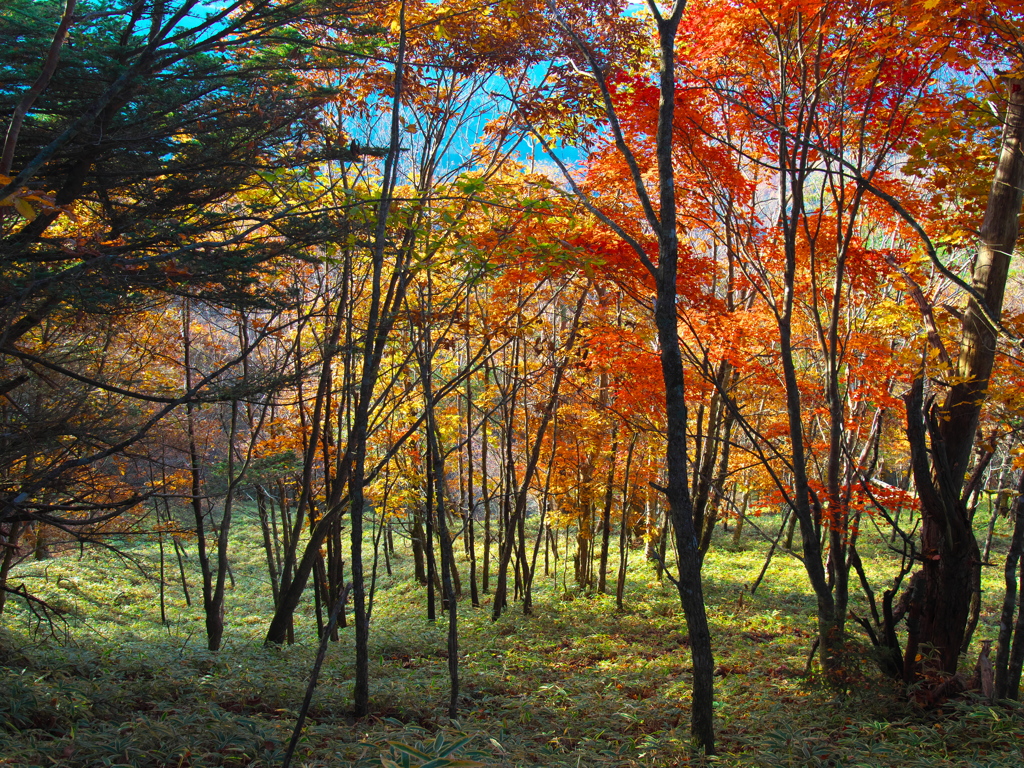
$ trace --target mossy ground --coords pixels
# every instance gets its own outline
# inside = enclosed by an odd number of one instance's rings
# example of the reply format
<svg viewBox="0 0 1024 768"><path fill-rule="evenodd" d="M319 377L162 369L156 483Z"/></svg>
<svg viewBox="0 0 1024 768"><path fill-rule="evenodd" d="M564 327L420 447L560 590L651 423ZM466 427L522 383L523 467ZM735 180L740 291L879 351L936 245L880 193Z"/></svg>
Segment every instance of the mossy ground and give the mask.
<svg viewBox="0 0 1024 768"><path fill-rule="evenodd" d="M394 577L380 574L372 627L372 717L357 721L349 715L353 673L351 627L330 648L293 766L400 765L404 754L412 765L430 764L425 756L443 754L463 733L471 739L449 756L489 766L673 766L708 762L691 752L688 735L690 667L685 626L673 586L659 581L636 549L626 591L626 611L618 612L611 596L578 594L565 579L561 560L552 576L539 575L533 617L513 611L491 623L488 596L476 610L465 597L459 605L461 691L459 720L445 717L448 690L445 620L427 623L424 590L410 579L411 556L399 551ZM179 582L167 585L167 624L160 623L156 552L153 541L118 542L136 563L107 550L66 553L52 560L23 563L12 574L11 585L20 585L66 611L68 625L50 637L16 597L10 597L0 646L0 764L24 766L280 766L317 650L311 604L300 607L296 645L268 649L261 643L271 611L264 557L250 520L237 528L232 564L236 587L228 593L226 646L218 653L207 652L194 563L189 564L194 606L186 608ZM751 539L735 549L725 536L706 561L706 595L715 647L719 766L1019 766L1024 764L1024 709L969 698L927 711L910 704L904 690L879 675L852 622L849 660L850 688L844 696L821 687L814 673L804 674L815 628L813 602L799 561L779 553L754 596L748 589L764 562L766 546ZM985 605L975 642L995 637L996 610L1002 595L1000 568L986 572ZM880 578L892 568L886 549L876 543L865 565ZM169 582L177 565L167 562Z"/></svg>

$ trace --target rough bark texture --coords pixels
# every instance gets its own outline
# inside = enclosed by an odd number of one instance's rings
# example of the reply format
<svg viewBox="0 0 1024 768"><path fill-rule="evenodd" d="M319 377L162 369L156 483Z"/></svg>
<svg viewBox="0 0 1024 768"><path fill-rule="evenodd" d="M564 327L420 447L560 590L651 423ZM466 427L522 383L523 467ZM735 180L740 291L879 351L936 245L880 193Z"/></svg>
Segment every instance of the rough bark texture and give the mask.
<svg viewBox="0 0 1024 768"><path fill-rule="evenodd" d="M909 682L922 674L955 673L969 613L971 597L979 574L980 553L956 484L945 460L946 450L940 435L935 410L923 404L923 383L919 378L906 398L908 415L907 434L911 449L912 468L919 496L922 516L921 567L909 585L908 636L904 659L904 676ZM931 437L930 464L927 437Z"/></svg>

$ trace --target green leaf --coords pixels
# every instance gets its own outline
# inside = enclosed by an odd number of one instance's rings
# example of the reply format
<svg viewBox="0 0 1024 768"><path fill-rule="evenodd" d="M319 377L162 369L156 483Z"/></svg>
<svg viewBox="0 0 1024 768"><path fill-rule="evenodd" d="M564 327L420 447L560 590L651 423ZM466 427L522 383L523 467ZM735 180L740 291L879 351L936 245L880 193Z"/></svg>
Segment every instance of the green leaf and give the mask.
<svg viewBox="0 0 1024 768"><path fill-rule="evenodd" d="M424 760L430 760L431 756L415 748L400 742L395 742L389 741L388 744L394 749L401 753L420 758Z"/></svg>
<svg viewBox="0 0 1024 768"><path fill-rule="evenodd" d="M465 194L472 195L482 191L486 186L486 180L477 178L475 179L470 179L460 180L456 182L456 187Z"/></svg>
<svg viewBox="0 0 1024 768"><path fill-rule="evenodd" d="M467 736L460 739L447 745L442 750L437 747L443 745L443 739L440 745L435 745L435 751L439 757L446 757L467 744L472 740L472 737Z"/></svg>

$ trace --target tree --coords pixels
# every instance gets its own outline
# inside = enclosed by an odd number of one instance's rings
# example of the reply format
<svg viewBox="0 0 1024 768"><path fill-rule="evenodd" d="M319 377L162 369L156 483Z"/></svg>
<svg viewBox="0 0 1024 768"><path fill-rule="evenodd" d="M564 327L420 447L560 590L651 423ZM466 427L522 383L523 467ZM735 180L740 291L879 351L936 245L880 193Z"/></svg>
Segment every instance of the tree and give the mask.
<svg viewBox="0 0 1024 768"><path fill-rule="evenodd" d="M907 399L908 436L912 446L914 479L921 499L922 524L922 567L911 584L904 675L912 679L922 672L955 673L962 650L972 595L980 578L980 553L968 512L964 484L996 355L999 323L1011 256L1015 248L1024 193L1024 91L1020 80L1011 80L1004 110L1004 131L982 226L968 305L964 317L955 377L941 408L924 402L922 377L917 379ZM925 647L936 652L935 663L917 663Z"/></svg>
<svg viewBox="0 0 1024 768"><path fill-rule="evenodd" d="M293 72L312 66L311 41L300 34L297 23L309 14L343 13L347 5L237 0L210 10L197 0L152 4L125 2L36 3L18 0L0 9L0 40L11 53L0 74L0 113L11 115L4 146L0 217L0 270L4 276L0 307L0 386L9 404L44 380L46 388L80 387L91 397L119 396L133 407L90 424L98 440L87 439L69 423L73 410L54 411L48 425L22 417L16 405L7 415L21 448L6 463L1 522L89 520L115 514L140 499L138 489L102 503L83 495L83 473L142 440L162 418L186 401L217 397L206 391L219 374L199 379L188 392L128 379L101 363L88 367L71 364L43 342L50 321L72 332L75 324L102 327L106 321L124 322L171 294L227 305L270 305L276 297L255 290L260 266L283 254L300 255L324 234L324 218L304 209L301 213L267 190L263 178L303 145L308 124L331 93L301 84ZM44 72L32 82L28 75L42 62ZM49 41L39 30L57 27ZM125 412L138 415L128 424Z"/></svg>
<svg viewBox="0 0 1024 768"><path fill-rule="evenodd" d="M314 408L313 431L304 459L306 475L318 458L319 434L333 434L337 440L326 496L288 586L284 589L267 634L267 643L280 643L328 532L347 514L349 525L351 591L356 648L355 713L361 717L369 712L369 634L374 578L364 562L365 525L371 511L373 480L416 429L380 449L375 438L386 433L387 413L402 396L392 397L402 369L417 362L408 350L396 346L395 332L408 314L407 299L422 274L458 239L457 232L473 203L473 196L507 159L506 134L498 130L492 151L475 147L456 159L449 154L461 130L479 119L486 109L479 98L491 73L490 62L456 67L453 51L436 43L446 35L433 17L438 8L429 3L403 2L374 9L381 27L393 31L392 46L374 69L343 80L361 97L337 113L339 131L367 119L380 122L381 163L375 164L354 185L344 186L360 225L342 229L342 237L326 241L335 253L342 253L346 265L326 355L323 360ZM344 392L331 424L326 421L331 392L333 348L344 337ZM344 168L353 158L330 153L326 147L319 155ZM325 163L327 176L345 177L346 171ZM300 507L311 491L304 479ZM416 420L416 428L426 422L426 414ZM437 477L427 480L434 491ZM430 390L447 393L448 386Z"/></svg>
<svg viewBox="0 0 1024 768"><path fill-rule="evenodd" d="M871 303L895 301L883 262L906 274L914 256L911 247L895 248L903 221L883 204L903 199L902 212L915 208L917 197L898 173L905 148L923 141L928 128L921 115L945 110L954 97L937 76L951 53L948 41L924 38L919 45L890 45L922 19L914 10L869 4L824 2L786 5L769 14L757 3L734 5L727 14L719 3L705 3L693 15L717 31L692 48L685 62L688 87L717 103L700 113L701 127L733 155L729 163L742 177L721 185L712 236L727 254L730 283L741 285L752 299L742 312L723 316L725 324L754 312L766 319L763 380L779 379L768 399L785 402L785 442L771 438L734 395L730 406L800 527L802 560L817 601L821 666L834 686L847 684L842 659L853 572L872 593L856 552L861 489L871 484L869 458L884 412L898 403L891 390L911 377L902 343L880 342ZM741 359L708 335L697 343L701 352ZM691 325L698 337L706 321L698 317ZM889 362L879 377L878 361ZM758 343L749 334L741 344ZM758 365L743 361L745 372ZM715 388L725 396L724 381Z"/></svg>
<svg viewBox="0 0 1024 768"><path fill-rule="evenodd" d="M668 501L669 517L672 522L678 571L675 581L688 626L694 676L691 733L694 742L708 754L714 754L713 695L713 657L701 582L701 558L689 485L688 439L689 411L677 312L680 252L675 150L677 39L687 0L676 0L664 11L652 1L647 6L654 33L653 59L658 73L644 72L654 79L657 105L645 135L627 137L623 131L611 87L612 60L609 54L618 40L617 29L629 30L622 37L638 33L636 26L627 22L618 6L572 9L554 9L554 18L564 39L575 71L585 71L594 86L587 94L591 105L586 114L595 114L604 122L643 214L642 224L653 234L653 258L648 245L607 213L576 182L528 112L522 112L578 199L631 248L639 266L650 276L655 296L653 315L660 354L666 422L666 485L661 488ZM646 146L632 147L629 139L650 141ZM573 95L577 96L578 80L563 79L574 84ZM604 33L599 39L591 36L597 29ZM641 152L649 163L641 168Z"/></svg>

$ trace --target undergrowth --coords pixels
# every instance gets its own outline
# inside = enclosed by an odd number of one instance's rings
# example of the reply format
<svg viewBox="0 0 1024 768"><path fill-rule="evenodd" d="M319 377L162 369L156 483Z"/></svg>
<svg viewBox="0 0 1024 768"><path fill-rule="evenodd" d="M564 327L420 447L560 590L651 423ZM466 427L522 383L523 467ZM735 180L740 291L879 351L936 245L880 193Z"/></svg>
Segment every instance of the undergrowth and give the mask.
<svg viewBox="0 0 1024 768"><path fill-rule="evenodd" d="M1024 711L1016 704L963 699L927 711L910 704L905 690L878 675L869 649L850 628L849 690L841 695L821 687L807 658L814 638L814 608L799 562L779 554L755 595L748 589L764 562L765 549L754 541L735 549L723 541L706 559L706 591L716 659L717 758L693 755L688 730L691 673L687 636L675 589L645 564L633 567L626 587L626 611L618 612L610 596L581 594L564 579L562 565L548 578L539 573L534 616L511 612L491 623L488 598L475 610L466 597L459 603L461 681L458 720L445 717L448 687L445 621L426 622L423 590L410 577L411 557L400 550L394 577L381 574L372 622L371 718L351 718L352 638L350 626L329 651L292 766L393 766L623 766L1019 766L1024 764ZM125 543L131 561L104 550L21 564L10 579L65 612L51 634L15 596L9 600L0 647L0 765L90 767L281 766L317 650L312 605L303 604L297 616L297 643L279 648L262 645L271 605L262 552L252 522L241 522L235 539L224 650L206 651L201 607L185 605L179 583L167 583L165 625L160 622L156 548L152 542ZM989 573L977 640L994 638L1000 573ZM883 546L864 562L880 578L890 566ZM189 586L197 592L193 567Z"/></svg>

